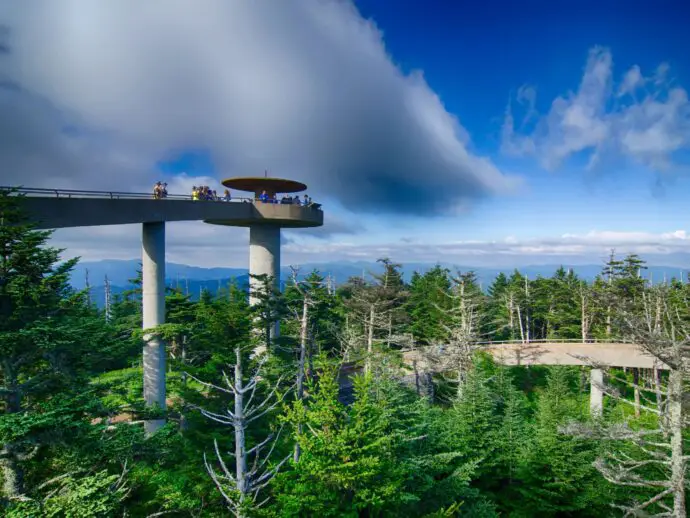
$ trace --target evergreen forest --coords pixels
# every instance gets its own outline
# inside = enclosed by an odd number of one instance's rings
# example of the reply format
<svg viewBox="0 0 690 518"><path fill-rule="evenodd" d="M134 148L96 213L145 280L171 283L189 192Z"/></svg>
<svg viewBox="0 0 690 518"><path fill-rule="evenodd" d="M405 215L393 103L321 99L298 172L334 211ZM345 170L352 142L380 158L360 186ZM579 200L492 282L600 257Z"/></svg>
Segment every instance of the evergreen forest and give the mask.
<svg viewBox="0 0 690 518"><path fill-rule="evenodd" d="M517 270L510 276L499 275L490 286L480 286L471 271L453 271L437 266L404 282L398 263L382 257L383 273L351 279L336 288L318 272L295 272L281 293L270 279L260 277L256 303L250 306L246 291L232 284L195 302L179 290L167 289L165 325L142 331L141 277L132 280L133 289L115 297L100 310L87 292L70 288L70 273L77 260L61 261L63 251L50 246L50 232L33 229L23 215L20 195L0 194L0 515L13 518L90 517L548 517L685 516L689 427L685 397L690 353L690 285L682 279L647 279L643 257L611 255L594 282L586 282L562 268L549 278L528 279ZM605 344L614 340L635 342L667 369L606 368L603 412L590 412L590 366L503 366L484 350L487 342L537 343L544 340ZM161 338L166 346L167 409L147 406L143 398L142 352L147 332ZM404 352L438 350L441 345L446 369L422 372L404 362ZM148 434L144 423L165 419L165 425Z"/></svg>

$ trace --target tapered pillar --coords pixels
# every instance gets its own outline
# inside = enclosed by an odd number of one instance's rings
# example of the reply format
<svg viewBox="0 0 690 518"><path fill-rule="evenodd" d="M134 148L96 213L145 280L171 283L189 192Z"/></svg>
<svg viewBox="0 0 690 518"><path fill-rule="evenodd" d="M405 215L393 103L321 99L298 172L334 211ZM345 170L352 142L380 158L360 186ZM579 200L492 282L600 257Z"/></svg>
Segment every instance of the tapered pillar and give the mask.
<svg viewBox="0 0 690 518"><path fill-rule="evenodd" d="M142 287L143 329L149 329L157 327L165 322L165 223L160 221L155 223L143 223L142 245ZM165 410L166 406L166 382L165 367L166 359L165 346L162 339L152 334L146 334L144 338L145 344L143 349L144 393L145 402L148 407L156 407ZM165 418L145 421L145 430L147 434L153 433L162 427L165 423Z"/></svg>
<svg viewBox="0 0 690 518"><path fill-rule="evenodd" d="M604 373L602 369L592 368L590 374L590 412L592 417L597 417L601 416L603 408L603 397L604 377Z"/></svg>
<svg viewBox="0 0 690 518"><path fill-rule="evenodd" d="M250 305L255 304L258 300L255 295L257 289L260 283L251 276L256 275L267 275L273 278L276 287L280 288L280 248L281 244L280 227L272 225L255 225L250 227L250 241L249 262L250 284ZM279 336L279 323L276 321L273 331L273 337Z"/></svg>

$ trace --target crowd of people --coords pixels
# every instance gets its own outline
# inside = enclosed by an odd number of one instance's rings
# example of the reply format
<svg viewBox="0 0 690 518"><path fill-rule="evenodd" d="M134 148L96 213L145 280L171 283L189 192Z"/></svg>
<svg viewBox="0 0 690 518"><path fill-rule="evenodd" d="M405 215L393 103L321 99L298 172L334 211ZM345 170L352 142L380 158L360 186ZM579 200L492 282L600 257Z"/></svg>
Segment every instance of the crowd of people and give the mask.
<svg viewBox="0 0 690 518"><path fill-rule="evenodd" d="M309 196L305 194L302 201L299 196L294 196L284 195L279 201L274 194L269 194L265 190L259 195L258 200L265 203L271 203L290 204L306 206L310 206L314 205L313 201Z"/></svg>
<svg viewBox="0 0 690 518"><path fill-rule="evenodd" d="M166 198L168 194L167 189L167 183L163 183L159 181L154 185L153 191L153 195L155 199L157 199Z"/></svg>
<svg viewBox="0 0 690 518"><path fill-rule="evenodd" d="M209 186L192 186L192 199L195 200L222 201L231 201L231 196L229 190L225 189L222 197L219 197L216 190L212 190Z"/></svg>
<svg viewBox="0 0 690 518"><path fill-rule="evenodd" d="M299 205L305 207L320 208L321 205L312 201L311 197L305 194L301 200L299 195L292 196L290 195L284 195L279 201L275 194L270 194L264 190L255 200L265 203L273 203ZM207 186L192 186L191 200L224 201L228 202L232 200L231 194L229 190L225 189L223 195L219 196L216 191ZM155 183L153 190L153 198L158 199L167 198L168 194L167 188L167 184L159 181ZM244 199L245 203L251 200Z"/></svg>

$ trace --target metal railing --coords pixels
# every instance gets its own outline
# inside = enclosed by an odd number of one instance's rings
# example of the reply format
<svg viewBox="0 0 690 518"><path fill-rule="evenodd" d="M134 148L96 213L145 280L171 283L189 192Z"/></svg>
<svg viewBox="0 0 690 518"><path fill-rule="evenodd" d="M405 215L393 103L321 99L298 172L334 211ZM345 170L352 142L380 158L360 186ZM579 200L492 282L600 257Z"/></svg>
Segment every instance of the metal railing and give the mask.
<svg viewBox="0 0 690 518"><path fill-rule="evenodd" d="M36 188L14 187L0 186L0 190L7 191L13 191L20 195L44 197L69 198L93 198L116 199L154 199L153 194L147 193L135 193L129 192L107 191L79 190L73 189L58 189ZM165 198L159 198L164 199L192 200L191 195L169 195Z"/></svg>
<svg viewBox="0 0 690 518"><path fill-rule="evenodd" d="M623 339L592 339L582 340L581 338L575 339L554 338L554 339L507 340L501 341L484 341L476 342L475 345L491 345L514 344L528 345L534 343L534 344L545 343L554 343L556 344L561 343L565 344L569 343L584 344L595 344L599 343L604 344L620 343L627 344L634 344L634 342Z"/></svg>
<svg viewBox="0 0 690 518"><path fill-rule="evenodd" d="M34 188L18 187L0 186L0 191L11 191L17 194L32 197L78 198L119 199L155 199L159 201L176 200L223 203L242 202L259 202L261 201L253 197L232 197L229 201L220 197L214 200L202 199L195 200L192 195L169 194L164 197L157 197L150 193L141 193L110 191L63 189ZM320 203L318 207L310 207L317 210L321 210ZM282 204L279 200L274 203L280 205Z"/></svg>
<svg viewBox="0 0 690 518"><path fill-rule="evenodd" d="M624 339L587 339L587 342L581 339L571 339L557 338L555 339L542 339L518 340L488 341L473 342L469 346L479 346L488 348L495 345L513 345L528 346L532 344L536 345L541 344L574 344L578 345L597 344L620 344L639 345L635 342ZM432 344L426 346L402 349L403 353L416 351L422 348L437 348L442 349L448 346L448 344Z"/></svg>

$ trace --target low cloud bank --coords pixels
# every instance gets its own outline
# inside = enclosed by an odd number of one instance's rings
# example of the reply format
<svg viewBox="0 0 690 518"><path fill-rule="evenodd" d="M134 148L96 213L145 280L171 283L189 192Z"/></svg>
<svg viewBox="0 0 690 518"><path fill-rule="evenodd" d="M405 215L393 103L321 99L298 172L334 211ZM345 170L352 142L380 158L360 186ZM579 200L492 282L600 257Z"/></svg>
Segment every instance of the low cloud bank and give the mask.
<svg viewBox="0 0 690 518"><path fill-rule="evenodd" d="M517 266L531 264L598 264L607 257L611 249L615 249L618 255L637 253L654 264L686 267L690 262L690 237L684 229L660 234L637 232L593 231L586 234L566 234L556 237L524 240L511 237L494 241L460 241L429 243L410 238L376 244L362 244L342 233L338 242L315 238L305 239L295 234L283 234L283 264L359 260L370 261L387 256L403 262L436 262L483 266ZM201 225L193 223L168 223L167 240L167 259L171 262L208 267L222 266L233 267L246 267L248 263L248 230L230 227L218 229L211 225ZM53 239L55 246L65 247L69 256L80 255L86 260L139 258L141 251L139 225L128 226L58 230ZM97 248L93 246L94 239L103 245Z"/></svg>

